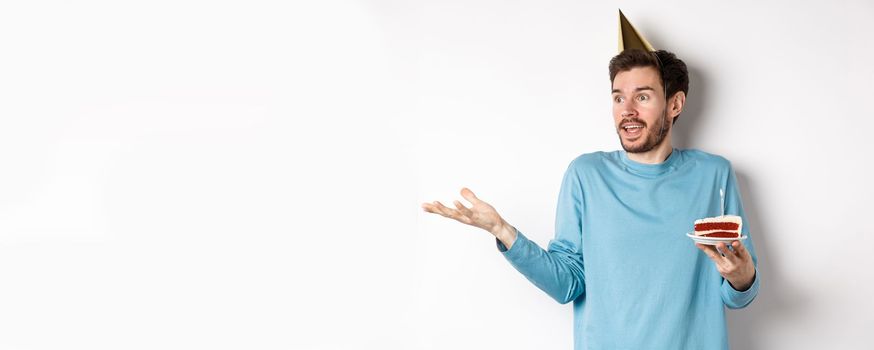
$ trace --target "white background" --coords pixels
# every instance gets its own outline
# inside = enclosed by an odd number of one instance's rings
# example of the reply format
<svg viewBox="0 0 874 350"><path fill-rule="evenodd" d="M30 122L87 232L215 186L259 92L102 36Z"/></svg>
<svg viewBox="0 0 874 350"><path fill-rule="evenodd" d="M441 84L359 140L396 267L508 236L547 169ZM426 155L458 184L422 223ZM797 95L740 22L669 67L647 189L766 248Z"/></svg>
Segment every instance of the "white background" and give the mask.
<svg viewBox="0 0 874 350"><path fill-rule="evenodd" d="M466 185L542 247L551 239L558 187L566 165L580 153L619 148L610 114L607 63L616 52L618 6L654 46L676 52L690 66L691 86L687 108L677 125L676 146L697 148L728 157L736 169L759 256L762 290L751 307L729 313L731 343L736 349L862 349L874 324L871 203L872 85L874 78L874 4L860 0L814 6L783 3L624 2L595 5L579 1L459 1L271 2L160 1L142 2L3 2L0 11L0 349L331 349L572 348L572 306L557 304L520 275L499 255L489 234L421 211L420 202L436 200L450 203Z"/></svg>

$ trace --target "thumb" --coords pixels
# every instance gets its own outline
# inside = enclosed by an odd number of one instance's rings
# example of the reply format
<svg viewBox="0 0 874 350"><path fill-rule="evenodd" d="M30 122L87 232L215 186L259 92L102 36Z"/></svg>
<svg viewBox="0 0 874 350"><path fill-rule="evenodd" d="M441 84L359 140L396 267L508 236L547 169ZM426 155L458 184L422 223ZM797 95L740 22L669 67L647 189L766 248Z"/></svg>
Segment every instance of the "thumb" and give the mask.
<svg viewBox="0 0 874 350"><path fill-rule="evenodd" d="M464 198L471 203L474 204L481 202L471 190L465 187L466 188L462 188L461 193L462 197Z"/></svg>

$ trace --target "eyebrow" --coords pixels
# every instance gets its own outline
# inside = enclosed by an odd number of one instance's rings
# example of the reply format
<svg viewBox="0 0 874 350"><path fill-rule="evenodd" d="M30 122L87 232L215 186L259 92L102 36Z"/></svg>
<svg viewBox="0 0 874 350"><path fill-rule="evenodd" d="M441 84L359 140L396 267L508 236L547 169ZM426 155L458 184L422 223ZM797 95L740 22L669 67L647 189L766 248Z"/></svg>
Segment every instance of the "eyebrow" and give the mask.
<svg viewBox="0 0 874 350"><path fill-rule="evenodd" d="M638 87L633 91L637 92L646 90L655 91L654 89L648 86L641 86L643 87ZM618 89L614 89L613 88L612 93L619 93L622 92Z"/></svg>

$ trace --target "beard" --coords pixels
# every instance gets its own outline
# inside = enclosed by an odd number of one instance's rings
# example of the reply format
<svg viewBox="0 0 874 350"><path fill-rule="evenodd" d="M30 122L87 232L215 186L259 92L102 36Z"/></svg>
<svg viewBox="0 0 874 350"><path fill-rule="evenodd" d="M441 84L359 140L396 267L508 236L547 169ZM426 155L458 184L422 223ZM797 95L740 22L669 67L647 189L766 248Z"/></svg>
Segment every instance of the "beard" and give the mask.
<svg viewBox="0 0 874 350"><path fill-rule="evenodd" d="M644 121L637 118L629 118L625 119L619 124L621 125L626 122L636 122L644 125L647 131L645 135L641 135L643 142L638 145L627 144L622 138L621 133L621 128L617 128L617 133L620 138L620 142L624 150L629 153L644 153L650 151L663 143L669 130L671 129L672 123L667 120L666 108L662 112L662 117L658 119L657 124L653 130Z"/></svg>

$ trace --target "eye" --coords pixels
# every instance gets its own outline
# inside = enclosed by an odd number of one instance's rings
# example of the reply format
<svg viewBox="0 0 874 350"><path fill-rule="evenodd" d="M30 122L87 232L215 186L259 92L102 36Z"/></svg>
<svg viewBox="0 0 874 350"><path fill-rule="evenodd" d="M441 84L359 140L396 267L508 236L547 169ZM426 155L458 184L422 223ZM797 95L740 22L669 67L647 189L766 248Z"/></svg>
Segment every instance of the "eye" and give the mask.
<svg viewBox="0 0 874 350"><path fill-rule="evenodd" d="M617 103L621 103L625 100L622 97L617 95L618 96L614 96L614 102Z"/></svg>
<svg viewBox="0 0 874 350"><path fill-rule="evenodd" d="M638 98L639 101L643 102L649 100L648 95L639 95Z"/></svg>

